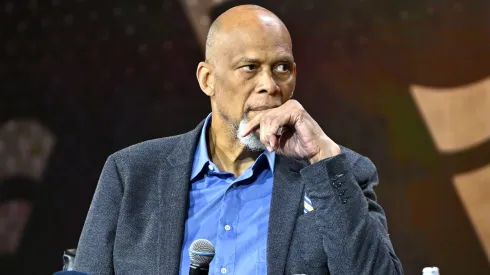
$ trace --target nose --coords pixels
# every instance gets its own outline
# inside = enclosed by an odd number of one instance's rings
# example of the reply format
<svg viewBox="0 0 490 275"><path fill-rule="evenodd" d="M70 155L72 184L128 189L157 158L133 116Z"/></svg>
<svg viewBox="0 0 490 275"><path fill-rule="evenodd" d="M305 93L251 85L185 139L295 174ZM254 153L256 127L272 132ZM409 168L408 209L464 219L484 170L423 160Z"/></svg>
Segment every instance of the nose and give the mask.
<svg viewBox="0 0 490 275"><path fill-rule="evenodd" d="M270 95L274 95L280 91L280 89L274 78L270 72L263 72L260 76L258 81L257 90L260 93L266 93Z"/></svg>

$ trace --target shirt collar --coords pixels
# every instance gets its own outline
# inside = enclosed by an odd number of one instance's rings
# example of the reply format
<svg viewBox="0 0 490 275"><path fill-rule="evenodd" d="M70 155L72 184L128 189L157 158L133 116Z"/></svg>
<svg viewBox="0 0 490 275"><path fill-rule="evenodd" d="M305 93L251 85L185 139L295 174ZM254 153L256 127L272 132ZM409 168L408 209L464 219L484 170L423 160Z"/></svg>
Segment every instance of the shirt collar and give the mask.
<svg viewBox="0 0 490 275"><path fill-rule="evenodd" d="M191 181L204 169L205 165L211 165L217 170L216 166L211 161L208 154L207 147L207 132L209 128L211 122L212 112L206 118L202 129L196 150L194 156L194 160L192 169L191 174ZM273 173L274 171L275 153L266 150L256 159L258 160L264 155L267 159L269 166L269 168ZM255 162L252 167L255 168Z"/></svg>

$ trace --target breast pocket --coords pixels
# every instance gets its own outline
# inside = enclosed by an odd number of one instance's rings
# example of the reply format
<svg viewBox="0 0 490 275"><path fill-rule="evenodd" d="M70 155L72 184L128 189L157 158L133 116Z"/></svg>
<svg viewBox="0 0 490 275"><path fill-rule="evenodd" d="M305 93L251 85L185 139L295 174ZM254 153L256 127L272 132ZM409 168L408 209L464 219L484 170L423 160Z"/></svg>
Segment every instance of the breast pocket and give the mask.
<svg viewBox="0 0 490 275"><path fill-rule="evenodd" d="M261 248L256 251L256 274L259 275L266 275L267 273L267 265L266 252L266 248L264 247L265 248Z"/></svg>

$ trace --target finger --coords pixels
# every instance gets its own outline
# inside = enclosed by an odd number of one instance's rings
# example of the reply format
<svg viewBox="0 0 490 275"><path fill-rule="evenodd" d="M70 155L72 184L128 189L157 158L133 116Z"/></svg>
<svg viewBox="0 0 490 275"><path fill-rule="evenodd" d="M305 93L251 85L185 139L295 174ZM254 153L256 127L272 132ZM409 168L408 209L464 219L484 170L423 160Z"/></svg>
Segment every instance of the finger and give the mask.
<svg viewBox="0 0 490 275"><path fill-rule="evenodd" d="M271 121L274 119L269 115L265 116L264 115L260 121L259 127L260 141L267 147L268 151L272 152L275 144L273 143L275 142L274 138L275 136L273 131L274 127L273 128Z"/></svg>
<svg viewBox="0 0 490 275"><path fill-rule="evenodd" d="M276 135L272 134L268 135L268 140L270 144L271 152L276 150L278 147L278 137Z"/></svg>
<svg viewBox="0 0 490 275"><path fill-rule="evenodd" d="M269 123L266 133L267 133L267 138L272 148L272 149L276 149L278 144L278 136L281 134L279 134L282 130L282 125L281 125L275 121L273 121Z"/></svg>
<svg viewBox="0 0 490 275"><path fill-rule="evenodd" d="M289 100L284 104L276 108L271 109L267 111L260 112L254 117L249 121L247 123L244 129L241 134L242 137L249 135L253 131L262 126L261 123L262 117L266 116L269 117L274 117L280 125L288 125L294 123L292 117L292 113L293 115L295 109L295 105L290 102L296 102L293 100Z"/></svg>
<svg viewBox="0 0 490 275"><path fill-rule="evenodd" d="M283 109L285 110L275 110L269 114L269 118L270 132L279 137L282 133L282 128L285 126L291 126L295 123L294 122L292 118L293 113L292 111L288 109Z"/></svg>
<svg viewBox="0 0 490 275"><path fill-rule="evenodd" d="M246 124L243 131L239 134L243 137L247 136L252 132L256 130L260 127L260 121L263 114L260 113L258 114L246 123Z"/></svg>
<svg viewBox="0 0 490 275"><path fill-rule="evenodd" d="M278 134L281 130L281 125L276 122L276 118L269 115L270 116L265 116L261 119L260 126L260 138L262 143L267 147L269 151L273 151L277 148L278 142Z"/></svg>
<svg viewBox="0 0 490 275"><path fill-rule="evenodd" d="M260 140L267 148L270 152L272 149L272 148L267 135L268 135L267 130L268 126L267 126L265 121L263 120L261 120L259 128L259 136Z"/></svg>

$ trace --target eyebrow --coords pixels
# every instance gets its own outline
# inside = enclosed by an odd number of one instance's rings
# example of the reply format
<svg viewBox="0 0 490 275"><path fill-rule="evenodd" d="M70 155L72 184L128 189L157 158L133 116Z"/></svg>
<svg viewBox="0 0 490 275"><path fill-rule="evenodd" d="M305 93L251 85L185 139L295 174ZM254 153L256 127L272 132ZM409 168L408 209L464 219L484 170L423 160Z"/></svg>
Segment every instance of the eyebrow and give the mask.
<svg viewBox="0 0 490 275"><path fill-rule="evenodd" d="M294 63L294 59L292 57L286 56L284 57L282 57L277 60L277 62L288 63Z"/></svg>
<svg viewBox="0 0 490 275"><path fill-rule="evenodd" d="M252 64L256 63L260 63L260 60L256 58L253 58L243 57L241 58L232 64L235 66L242 63L252 63ZM294 61L292 57L286 56L284 56L279 58L274 62L277 63L294 63Z"/></svg>
<svg viewBox="0 0 490 275"><path fill-rule="evenodd" d="M253 58L241 57L243 58L240 58L237 62L236 60L235 64L246 63L259 63L259 59Z"/></svg>

